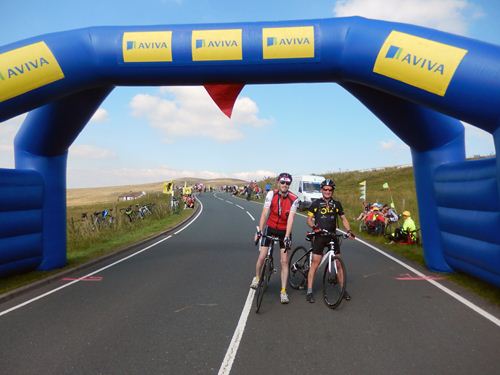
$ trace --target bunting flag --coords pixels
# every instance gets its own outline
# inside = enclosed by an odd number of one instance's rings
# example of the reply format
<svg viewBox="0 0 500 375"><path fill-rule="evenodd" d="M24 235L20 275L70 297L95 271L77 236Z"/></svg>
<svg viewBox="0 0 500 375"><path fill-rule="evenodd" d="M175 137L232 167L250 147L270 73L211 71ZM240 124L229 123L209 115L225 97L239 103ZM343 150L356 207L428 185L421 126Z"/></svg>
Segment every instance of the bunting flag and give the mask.
<svg viewBox="0 0 500 375"><path fill-rule="evenodd" d="M163 186L163 194L173 194L173 189L174 185L173 181L168 181L170 182L165 182Z"/></svg>
<svg viewBox="0 0 500 375"><path fill-rule="evenodd" d="M395 205L393 199L392 192L390 188L388 183L386 182L382 185L383 189L388 189L390 193L391 200L390 207L393 209L395 209Z"/></svg>
<svg viewBox="0 0 500 375"><path fill-rule="evenodd" d="M245 84L237 83L230 83L226 84L203 84L208 93L217 105L221 110L227 117L231 118L233 108L236 100L239 94L243 88Z"/></svg>
<svg viewBox="0 0 500 375"><path fill-rule="evenodd" d="M361 200L366 201L366 180L363 181L359 183L360 187L359 188L361 196L360 197Z"/></svg>
<svg viewBox="0 0 500 375"><path fill-rule="evenodd" d="M187 186L187 182L185 180L184 186L182 190L183 195L191 195L192 191L192 188Z"/></svg>

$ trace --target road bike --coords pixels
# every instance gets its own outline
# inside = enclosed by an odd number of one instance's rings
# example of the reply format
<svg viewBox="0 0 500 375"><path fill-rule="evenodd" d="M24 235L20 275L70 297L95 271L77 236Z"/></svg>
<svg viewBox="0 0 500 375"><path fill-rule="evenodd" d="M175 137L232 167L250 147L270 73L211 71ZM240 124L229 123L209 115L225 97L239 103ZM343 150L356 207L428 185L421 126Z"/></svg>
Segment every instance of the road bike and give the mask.
<svg viewBox="0 0 500 375"><path fill-rule="evenodd" d="M276 241L279 248L279 244L280 238L273 236L263 235L264 238L268 238L272 242L268 248L267 254L264 260L264 263L261 270L258 285L256 289L256 313L258 313L261 307L262 302L264 294L267 289L272 274L276 272L276 269L274 268L273 251ZM255 243L256 245L259 241L258 239Z"/></svg>
<svg viewBox="0 0 500 375"><path fill-rule="evenodd" d="M339 306L344 296L347 280L347 274L345 265L339 254L342 239L350 237L346 234L338 234L323 230L319 232L309 232L306 237L306 241L311 241L314 236L329 236L331 239L328 245L329 249L322 257L318 270L322 265L326 263L323 275L323 298L326 305L333 309ZM289 267L289 276L288 281L290 286L294 289L303 289L307 287L307 279L310 267L312 263L312 248L308 250L304 246L299 246L293 252L290 258ZM339 248L336 249L337 244L334 238L337 238Z"/></svg>

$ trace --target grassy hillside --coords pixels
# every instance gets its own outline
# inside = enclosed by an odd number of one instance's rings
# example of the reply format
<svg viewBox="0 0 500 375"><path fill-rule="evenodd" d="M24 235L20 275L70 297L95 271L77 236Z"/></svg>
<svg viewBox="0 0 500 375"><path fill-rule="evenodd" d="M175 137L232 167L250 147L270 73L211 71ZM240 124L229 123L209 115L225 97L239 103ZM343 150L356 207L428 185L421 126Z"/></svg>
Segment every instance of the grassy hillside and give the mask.
<svg viewBox="0 0 500 375"><path fill-rule="evenodd" d="M337 186L335 194L336 198L341 201L346 212L346 216L350 219L357 216L362 209L359 190L359 182L366 180L367 192L367 201L372 202L391 203L391 192L397 212L400 213L404 210L408 210L412 213L412 217L419 227L419 219L413 172L413 168L409 167L403 168L388 168L377 170L361 172L357 171L352 172L332 173L325 173L325 177L331 178L335 181ZM383 189L382 185L387 182L391 190Z"/></svg>

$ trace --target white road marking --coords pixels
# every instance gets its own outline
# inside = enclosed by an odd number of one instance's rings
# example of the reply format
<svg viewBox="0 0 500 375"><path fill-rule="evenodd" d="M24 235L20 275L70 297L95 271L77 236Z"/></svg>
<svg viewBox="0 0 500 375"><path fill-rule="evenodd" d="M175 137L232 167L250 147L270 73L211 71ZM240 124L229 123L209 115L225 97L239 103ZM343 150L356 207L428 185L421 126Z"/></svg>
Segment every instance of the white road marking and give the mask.
<svg viewBox="0 0 500 375"><path fill-rule="evenodd" d="M186 226L182 227L181 229L174 233L174 235L176 235L184 230L192 224L201 214L203 210L203 205L201 201L196 197L195 197L198 202L199 202L201 207L200 211L193 220L189 222Z"/></svg>
<svg viewBox="0 0 500 375"><path fill-rule="evenodd" d="M500 319L471 302L438 282L431 279L429 279L424 281L426 281L449 295L458 301L471 309L485 318L489 320L496 325L500 327ZM427 276L409 265L374 246L358 238L355 239L360 242L384 256L395 262L419 276L424 277ZM306 215L299 213L296 214L300 216L307 217ZM247 210L247 212L254 221L255 220ZM344 231L339 230L340 232L345 233ZM255 203L263 204L259 202L255 202Z"/></svg>
<svg viewBox="0 0 500 375"><path fill-rule="evenodd" d="M244 210L244 207L241 206L237 204L234 205L239 208Z"/></svg>
<svg viewBox="0 0 500 375"><path fill-rule="evenodd" d="M233 202L226 200L224 201L228 203L230 204L233 204Z"/></svg>
<svg viewBox="0 0 500 375"><path fill-rule="evenodd" d="M360 242L402 266L417 275L423 278L428 282L438 288L485 318L489 320L500 328L500 319L499 319L481 308L448 288L436 281L431 279L426 278L426 275L416 269L396 258L372 245L358 238L355 239Z"/></svg>
<svg viewBox="0 0 500 375"><path fill-rule="evenodd" d="M246 212L250 217L252 220L253 221L255 221L255 219L247 210Z"/></svg>
<svg viewBox="0 0 500 375"><path fill-rule="evenodd" d="M90 277L122 262L150 249L155 246L171 238L173 236L170 235L126 257L116 261L108 265L90 273L66 284L54 289L47 292L22 303L0 312L0 317L9 313L43 298L48 296L74 284L79 282L86 278ZM180 232L188 227L199 217L203 210L203 204L197 199L201 206L200 212L186 225L180 230L174 233L174 235Z"/></svg>
<svg viewBox="0 0 500 375"><path fill-rule="evenodd" d="M256 290L250 289L243 309L238 322L236 329L234 333L230 344L223 361L219 370L218 375L227 375L230 373L241 339L243 335L246 324L251 307L252 306L255 293Z"/></svg>

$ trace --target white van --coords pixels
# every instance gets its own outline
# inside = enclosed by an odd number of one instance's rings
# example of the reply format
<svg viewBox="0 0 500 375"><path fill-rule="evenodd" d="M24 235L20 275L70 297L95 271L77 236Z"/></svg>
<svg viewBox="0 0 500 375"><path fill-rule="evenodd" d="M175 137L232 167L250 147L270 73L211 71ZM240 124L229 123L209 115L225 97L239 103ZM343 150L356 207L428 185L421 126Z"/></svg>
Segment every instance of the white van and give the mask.
<svg viewBox="0 0 500 375"><path fill-rule="evenodd" d="M321 182L325 179L323 176L307 175L301 175L299 176L293 176L293 180L290 186L290 190L298 196L300 208L308 208L314 200L321 198L322 194L320 190L320 186Z"/></svg>

